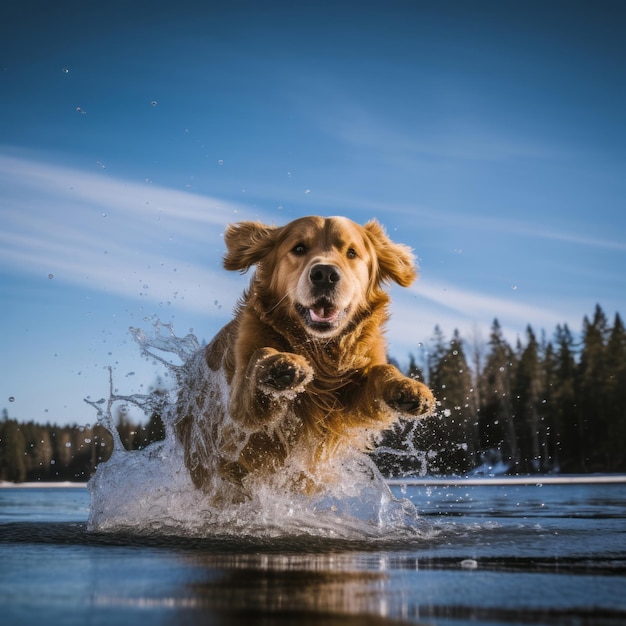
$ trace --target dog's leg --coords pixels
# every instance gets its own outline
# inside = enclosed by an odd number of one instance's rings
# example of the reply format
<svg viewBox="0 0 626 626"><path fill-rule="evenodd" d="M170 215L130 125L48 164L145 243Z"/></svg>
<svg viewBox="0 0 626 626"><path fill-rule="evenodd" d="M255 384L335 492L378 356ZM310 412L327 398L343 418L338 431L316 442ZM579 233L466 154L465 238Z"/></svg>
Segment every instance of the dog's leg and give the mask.
<svg viewBox="0 0 626 626"><path fill-rule="evenodd" d="M258 430L283 416L297 395L303 392L306 386L313 379L313 371L305 358L294 353L280 352L272 348L260 348L252 355L245 370L238 372L232 381L229 408L232 419L250 430Z"/></svg>
<svg viewBox="0 0 626 626"><path fill-rule="evenodd" d="M415 417L428 414L435 409L435 400L432 393L428 387L419 381L402 375L394 366L386 364L373 366L368 375L365 398L366 403L369 404L370 412L382 401L393 411L402 415Z"/></svg>

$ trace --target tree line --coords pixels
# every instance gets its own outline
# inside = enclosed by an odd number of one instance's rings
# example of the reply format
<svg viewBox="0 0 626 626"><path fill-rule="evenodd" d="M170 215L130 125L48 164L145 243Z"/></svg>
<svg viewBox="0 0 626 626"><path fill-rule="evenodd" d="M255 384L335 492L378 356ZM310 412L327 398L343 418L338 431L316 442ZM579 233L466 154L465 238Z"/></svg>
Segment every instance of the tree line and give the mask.
<svg viewBox="0 0 626 626"><path fill-rule="evenodd" d="M524 339L519 338L514 347L504 338L498 319L494 320L486 346L476 341L469 345L455 330L450 341L436 328L424 363L419 365L412 358L408 374L428 382L440 404L438 415L415 424L405 423L387 433L383 439L379 463L385 473L391 475L416 473L461 474L482 466L487 474L496 465L511 474L558 472L567 473L626 472L626 455L623 448L626 440L626 332L620 315L616 314L611 324L598 304L592 317L584 316L581 334L577 340L566 324L557 326L552 339L536 335L531 326L527 327Z"/></svg>
<svg viewBox="0 0 626 626"><path fill-rule="evenodd" d="M29 481L88 481L98 464L109 459L113 450L113 440L108 430L101 425L88 426L39 424L32 421L22 423L9 418L5 409L3 418L0 422L0 481L20 482ZM117 426L124 447L129 450L137 450L164 438L165 433L163 424L158 413L154 412L146 425L133 423L122 410L118 415Z"/></svg>
<svg viewBox="0 0 626 626"><path fill-rule="evenodd" d="M412 355L406 373L426 382L433 390L440 405L436 415L420 421L404 421L385 433L373 458L385 475L432 474L438 475L463 474L479 468L488 473L497 467L510 474L616 472L626 472L626 456L622 450L626 435L626 330L619 314L610 322L599 304L591 318L585 316L577 339L566 324L557 326L552 338L537 336L530 325L513 346L506 340L497 318L493 322L487 342L464 340L456 329L449 340L437 326L420 362ZM102 426L60 426L16 422L5 411L0 423L0 480L19 481L88 480L98 463L108 460L113 446L110 434ZM118 416L118 430L126 449L139 449L164 437L163 425L157 409L145 425L132 422L122 410Z"/></svg>

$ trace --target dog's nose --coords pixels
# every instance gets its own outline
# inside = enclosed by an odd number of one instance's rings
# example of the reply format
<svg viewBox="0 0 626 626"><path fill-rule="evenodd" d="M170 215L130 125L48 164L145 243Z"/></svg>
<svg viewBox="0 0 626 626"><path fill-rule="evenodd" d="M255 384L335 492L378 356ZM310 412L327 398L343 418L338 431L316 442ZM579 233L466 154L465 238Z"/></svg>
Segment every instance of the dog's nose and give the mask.
<svg viewBox="0 0 626 626"><path fill-rule="evenodd" d="M319 264L312 267L309 276L312 284L318 286L332 286L339 282L341 278L340 270L336 266L323 264Z"/></svg>

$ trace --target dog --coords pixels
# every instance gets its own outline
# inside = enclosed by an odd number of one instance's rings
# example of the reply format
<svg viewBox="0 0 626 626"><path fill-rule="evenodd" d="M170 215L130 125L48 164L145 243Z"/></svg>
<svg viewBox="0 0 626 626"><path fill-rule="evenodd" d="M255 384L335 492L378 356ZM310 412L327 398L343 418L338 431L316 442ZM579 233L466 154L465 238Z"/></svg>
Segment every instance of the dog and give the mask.
<svg viewBox="0 0 626 626"><path fill-rule="evenodd" d="M183 367L182 385L177 404L176 434L182 444L186 466L196 487L214 495L220 488L240 493L235 499L245 499L255 480L263 480L282 471L288 473L290 488L307 494L321 490L329 478L328 467L355 451L368 451L378 435L401 417L427 416L436 403L427 385L406 376L388 362L383 331L390 299L383 286L392 281L407 288L417 277L413 254L408 246L393 243L375 219L362 226L346 218L307 216L277 227L249 221L228 225L224 237L227 250L223 261L225 269L245 272L255 265L255 271L231 321Z"/></svg>

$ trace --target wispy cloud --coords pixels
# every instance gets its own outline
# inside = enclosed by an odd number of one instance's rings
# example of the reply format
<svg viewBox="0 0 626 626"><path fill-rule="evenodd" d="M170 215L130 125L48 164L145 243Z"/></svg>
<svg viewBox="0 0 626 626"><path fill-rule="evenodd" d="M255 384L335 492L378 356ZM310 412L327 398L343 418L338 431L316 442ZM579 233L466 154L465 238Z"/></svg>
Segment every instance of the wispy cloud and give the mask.
<svg viewBox="0 0 626 626"><path fill-rule="evenodd" d="M472 343L477 342L477 347L482 350L488 338L493 320L497 318L504 336L513 345L519 337L525 342L525 329L530 324L536 334L546 330L550 337L557 324L568 323L572 329L577 329L579 312L566 307L561 310L551 307L538 306L524 301L522 295L512 289L510 295L495 296L477 290L465 289L439 281L421 279L409 289L393 289L392 314L387 333L390 343L390 354L403 363L410 353L428 352L435 327L439 327L449 340L454 330L458 330L462 338L469 343L468 348L473 349Z"/></svg>
<svg viewBox="0 0 626 626"><path fill-rule="evenodd" d="M99 291L161 304L175 301L177 308L208 314L219 311L211 305L216 301L227 306L236 301L247 280L224 272L220 263L223 250L221 234L227 223L241 219L273 219L275 215L263 215L258 208L154 185L116 179L105 173L96 174L28 159L0 155L0 183L3 189L0 204L0 256L3 266L19 273L54 275L57 280ZM411 290L402 290L395 307L394 336L399 336L412 325L417 313L421 315L422 337L437 323L458 326L460 322L488 324L496 317L506 326L520 330L529 322L549 327L569 320L568 312L529 303L517 292L495 296L424 277ZM563 232L540 230L512 219L469 216L432 210L428 207L393 204L386 207L391 220L407 225L399 240L411 243L411 228L419 229L423 219L447 229L453 224L467 235L473 230L494 235L509 232L524 236L557 239L579 245L624 250L626 243ZM376 214L378 205L370 199L347 196L318 194L315 199L317 209L332 208L332 212ZM585 310L581 307L573 312L578 316Z"/></svg>
<svg viewBox="0 0 626 626"><path fill-rule="evenodd" d="M454 313L456 319L461 319L485 322L489 322L495 318L506 320L508 324L519 328L534 320L555 325L563 322L564 317L563 312L546 307L542 307L523 302L515 289L511 288L511 295L507 297L490 295L476 291L462 289L456 286L426 279L421 281L417 285L410 288L411 292Z"/></svg>
<svg viewBox="0 0 626 626"><path fill-rule="evenodd" d="M179 308L207 312L207 299L235 301L242 283L225 274L219 263L223 249L220 233L229 221L249 217L249 208L239 204L150 185L118 180L111 177L14 157L0 156L0 180L3 190L0 212L0 257L4 266L20 273L52 275L58 280L104 292L157 302L166 302L176 298Z"/></svg>

